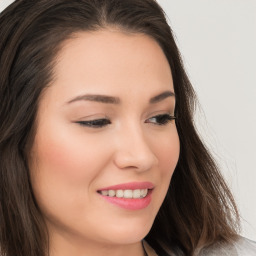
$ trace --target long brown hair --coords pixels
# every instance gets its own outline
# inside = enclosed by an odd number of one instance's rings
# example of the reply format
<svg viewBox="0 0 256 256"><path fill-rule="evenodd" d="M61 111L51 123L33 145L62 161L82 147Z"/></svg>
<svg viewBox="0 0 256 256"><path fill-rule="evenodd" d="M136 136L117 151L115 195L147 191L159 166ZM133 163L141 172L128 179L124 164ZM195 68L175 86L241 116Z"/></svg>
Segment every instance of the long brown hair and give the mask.
<svg viewBox="0 0 256 256"><path fill-rule="evenodd" d="M200 247L205 247L217 242L230 242L236 238L239 221L239 215L233 198L211 155L200 139L194 127L193 114L196 101L196 97L186 73L170 27L167 23L163 9L153 0L75 0L71 1L61 0L17 0L0 14L0 20L0 200L0 248L2 254L8 256L48 256L48 233L42 215L33 194L31 187L27 158L36 130L35 120L37 113L38 102L43 89L50 85L54 75L54 60L60 49L63 42L79 31L94 31L112 26L131 33L143 33L151 37L159 43L169 62L173 76L176 99L176 106L177 126L181 148L179 160L170 184L169 190L149 233L145 238L160 256L171 255L168 251L172 251L178 255L193 255L196 249Z"/></svg>

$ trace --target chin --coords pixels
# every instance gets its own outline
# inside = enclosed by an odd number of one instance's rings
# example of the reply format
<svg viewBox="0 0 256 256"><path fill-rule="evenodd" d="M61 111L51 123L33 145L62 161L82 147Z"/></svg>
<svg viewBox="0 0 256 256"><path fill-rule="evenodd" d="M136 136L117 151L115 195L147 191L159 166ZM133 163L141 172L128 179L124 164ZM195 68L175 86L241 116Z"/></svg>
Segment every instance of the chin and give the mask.
<svg viewBox="0 0 256 256"><path fill-rule="evenodd" d="M151 221L146 218L144 219L148 221L140 221L140 223L128 219L126 224L119 224L117 223L111 227L109 227L109 232L107 232L109 240L112 240L108 242L110 242L122 244L129 244L138 242L144 239L144 238L149 232L152 226L153 222L153 220ZM112 235L110 237L109 233L110 234Z"/></svg>
<svg viewBox="0 0 256 256"><path fill-rule="evenodd" d="M110 243L123 245L126 244L132 244L137 243L144 239L144 238L148 233L150 229L148 230L140 230L136 229L138 230L133 230L133 232L124 232L116 234L111 233L111 239L109 236L108 243Z"/></svg>

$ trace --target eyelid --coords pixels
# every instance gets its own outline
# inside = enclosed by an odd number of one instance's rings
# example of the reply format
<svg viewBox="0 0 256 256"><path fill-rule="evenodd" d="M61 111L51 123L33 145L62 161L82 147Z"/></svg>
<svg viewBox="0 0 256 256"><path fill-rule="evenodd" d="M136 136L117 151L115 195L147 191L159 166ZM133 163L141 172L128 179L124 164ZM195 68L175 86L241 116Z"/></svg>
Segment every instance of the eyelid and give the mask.
<svg viewBox="0 0 256 256"><path fill-rule="evenodd" d="M110 120L105 118L100 118L102 119L96 119L85 121L80 121L74 122L81 125L82 126L88 127L91 128L101 128L106 126L112 123L111 122Z"/></svg>
<svg viewBox="0 0 256 256"><path fill-rule="evenodd" d="M168 113L163 113L161 114L153 115L153 116L147 119L146 119L145 123L149 123L155 125L162 126L166 125L172 121L176 119L176 117L175 116ZM149 121L151 119L161 119L155 122Z"/></svg>

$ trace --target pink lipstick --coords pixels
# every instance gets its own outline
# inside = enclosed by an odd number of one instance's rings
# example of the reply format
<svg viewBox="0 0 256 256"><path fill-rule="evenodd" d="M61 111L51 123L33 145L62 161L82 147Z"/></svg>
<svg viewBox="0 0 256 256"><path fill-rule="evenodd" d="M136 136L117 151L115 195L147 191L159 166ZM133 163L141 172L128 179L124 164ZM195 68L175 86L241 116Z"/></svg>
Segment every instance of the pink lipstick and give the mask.
<svg viewBox="0 0 256 256"><path fill-rule="evenodd" d="M139 210L145 208L150 204L151 200L151 196L154 185L150 182L131 182L129 183L125 183L106 187L102 188L97 191L100 195L103 198L109 202L123 208L131 210Z"/></svg>

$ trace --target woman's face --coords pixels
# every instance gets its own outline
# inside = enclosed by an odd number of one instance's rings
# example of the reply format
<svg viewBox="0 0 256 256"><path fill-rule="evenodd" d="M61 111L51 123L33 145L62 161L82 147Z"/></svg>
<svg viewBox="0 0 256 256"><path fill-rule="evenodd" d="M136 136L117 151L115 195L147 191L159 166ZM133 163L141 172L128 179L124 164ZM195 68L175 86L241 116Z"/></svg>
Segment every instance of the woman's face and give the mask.
<svg viewBox="0 0 256 256"><path fill-rule="evenodd" d="M158 44L148 36L140 34L130 34L111 29L94 32L81 32L65 43L56 60L54 83L45 90L40 101L37 119L37 131L32 149L30 166L32 185L36 199L46 221L52 239L72 241L78 238L85 243L108 244L133 244L144 238L149 231L165 196L179 156L179 140L173 115L175 107L175 98L171 71L166 58Z"/></svg>

